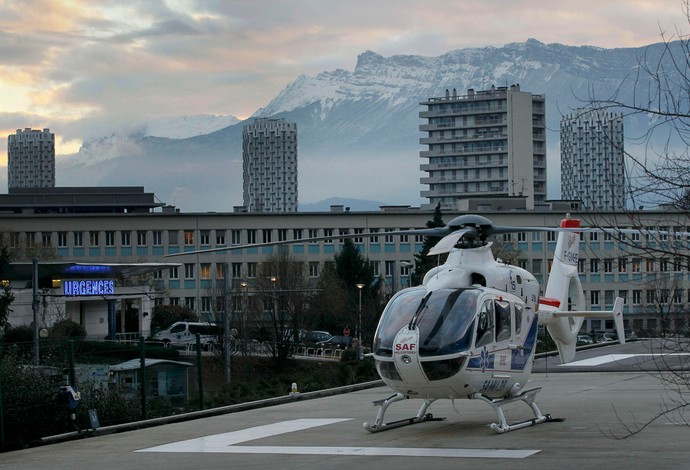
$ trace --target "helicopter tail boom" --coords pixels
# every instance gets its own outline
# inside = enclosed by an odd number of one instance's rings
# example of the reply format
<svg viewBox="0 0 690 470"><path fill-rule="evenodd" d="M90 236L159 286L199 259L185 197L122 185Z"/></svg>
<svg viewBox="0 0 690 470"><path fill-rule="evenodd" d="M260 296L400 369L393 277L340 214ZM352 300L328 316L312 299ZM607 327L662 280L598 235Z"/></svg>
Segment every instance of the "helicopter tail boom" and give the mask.
<svg viewBox="0 0 690 470"><path fill-rule="evenodd" d="M547 329L558 347L560 358L563 363L569 362L574 359L577 336L585 318L601 318L610 317L614 319L618 336L621 342L625 343L622 312L623 308L623 299L617 298L612 311L589 311L585 309L586 301L578 272L579 248L579 233L575 229L580 228L580 220L567 218L561 222L560 227L571 230L559 232L555 253L544 297L539 302L539 322L546 325Z"/></svg>

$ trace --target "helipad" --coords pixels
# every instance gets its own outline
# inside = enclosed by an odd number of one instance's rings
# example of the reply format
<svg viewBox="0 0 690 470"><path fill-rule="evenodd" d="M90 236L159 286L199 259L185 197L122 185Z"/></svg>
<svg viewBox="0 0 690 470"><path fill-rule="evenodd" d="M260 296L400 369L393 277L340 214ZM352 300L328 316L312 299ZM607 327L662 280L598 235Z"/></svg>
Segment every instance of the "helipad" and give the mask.
<svg viewBox="0 0 690 470"><path fill-rule="evenodd" d="M131 468L193 469L198 468L265 468L269 469L388 468L399 470L474 468L499 464L511 469L560 468L686 468L689 452L690 428L686 426L689 416L674 414L652 421L672 401L674 392L659 379L664 375L641 370L622 372L582 372L577 368L558 368L554 359L547 372L534 374L531 386L543 388L537 397L540 410L562 420L498 435L487 426L496 418L491 408L477 400L436 401L430 408L435 417L447 418L371 434L362 428L362 422L371 421L377 410L370 403L392 393L385 386L309 400L296 400L285 404L70 441L0 454L0 468L62 469L93 468L100 470ZM419 401L407 400L390 407L388 420L408 418L417 412ZM602 364L587 367L599 371L616 354L636 354L614 346L588 353L580 360L609 356ZM530 417L531 412L523 403L506 406L507 419L518 421ZM619 439L648 423L645 429L629 439Z"/></svg>

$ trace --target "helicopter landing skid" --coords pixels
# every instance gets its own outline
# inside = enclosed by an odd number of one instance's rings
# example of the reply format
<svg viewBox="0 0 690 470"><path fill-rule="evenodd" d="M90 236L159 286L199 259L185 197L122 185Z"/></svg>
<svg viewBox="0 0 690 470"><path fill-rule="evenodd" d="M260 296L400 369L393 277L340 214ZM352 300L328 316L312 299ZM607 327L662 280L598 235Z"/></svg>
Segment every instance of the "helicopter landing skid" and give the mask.
<svg viewBox="0 0 690 470"><path fill-rule="evenodd" d="M395 402L405 399L405 395L401 393L397 393L385 399L374 401L373 405L379 407L375 423L371 425L365 422L363 426L366 430L372 433L378 432L399 427L415 424L426 421L442 420L446 418L434 418L432 414L426 412L428 408L434 400L429 399L425 399L416 416L400 420L387 423L383 423L383 417L388 407Z"/></svg>
<svg viewBox="0 0 690 470"><path fill-rule="evenodd" d="M512 397L500 399L493 399L481 394L477 393L472 398L480 399L490 405L496 413L499 422L490 424L491 429L498 433L503 433L546 422L552 420L551 414L542 415L534 400L536 395L542 388L535 388L524 392L519 395ZM529 406L534 414L535 418L511 424L507 423L505 416L501 407L506 404L517 401L523 401Z"/></svg>

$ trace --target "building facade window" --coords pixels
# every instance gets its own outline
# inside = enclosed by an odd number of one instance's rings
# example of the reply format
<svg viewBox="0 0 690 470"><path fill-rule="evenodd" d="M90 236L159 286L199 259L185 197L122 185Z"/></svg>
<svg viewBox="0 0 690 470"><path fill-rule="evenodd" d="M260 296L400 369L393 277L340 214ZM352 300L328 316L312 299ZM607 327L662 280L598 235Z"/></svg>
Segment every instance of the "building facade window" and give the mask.
<svg viewBox="0 0 690 470"><path fill-rule="evenodd" d="M185 279L194 279L195 275L194 277L195 265L192 263L186 263L184 264L185 274Z"/></svg>
<svg viewBox="0 0 690 470"><path fill-rule="evenodd" d="M257 263L251 262L252 263L247 263L247 276L250 278L256 278L257 272Z"/></svg>
<svg viewBox="0 0 690 470"><path fill-rule="evenodd" d="M231 244L234 245L240 245L241 243L241 230L237 229L233 229L232 231L231 229Z"/></svg>
<svg viewBox="0 0 690 470"><path fill-rule="evenodd" d="M194 245L194 230L185 230L184 233L184 244L188 246L193 245Z"/></svg>
<svg viewBox="0 0 690 470"><path fill-rule="evenodd" d="M216 245L219 246L224 246L226 243L226 231L221 229L217 229L215 230L216 238Z"/></svg>
<svg viewBox="0 0 690 470"><path fill-rule="evenodd" d="M68 246L68 243L67 232L58 232L58 247L59 247L63 248Z"/></svg>
<svg viewBox="0 0 690 470"><path fill-rule="evenodd" d="M599 304L599 298L600 294L599 291L593 290L594 291L590 291L590 304L593 306L598 306Z"/></svg>
<svg viewBox="0 0 690 470"><path fill-rule="evenodd" d="M107 247L114 247L115 245L115 231L106 231L105 234L105 243Z"/></svg>
<svg viewBox="0 0 690 470"><path fill-rule="evenodd" d="M210 246L210 231L208 230L202 230L200 233L200 244L204 246Z"/></svg>
<svg viewBox="0 0 690 470"><path fill-rule="evenodd" d="M242 263L232 263L231 268L232 266L232 277L234 278L238 278L242 277Z"/></svg>
<svg viewBox="0 0 690 470"><path fill-rule="evenodd" d="M211 278L211 264L209 263L201 263L200 268L200 275L201 279L206 280L212 279Z"/></svg>

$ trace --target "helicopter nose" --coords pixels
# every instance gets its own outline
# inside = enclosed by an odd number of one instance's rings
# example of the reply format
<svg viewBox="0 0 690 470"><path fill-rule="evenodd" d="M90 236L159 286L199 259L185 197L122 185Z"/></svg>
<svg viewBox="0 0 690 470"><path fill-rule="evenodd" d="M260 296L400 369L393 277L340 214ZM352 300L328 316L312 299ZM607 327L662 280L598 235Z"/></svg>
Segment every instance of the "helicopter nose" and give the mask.
<svg viewBox="0 0 690 470"><path fill-rule="evenodd" d="M395 338L393 347L395 366L402 380L413 388L416 385L423 385L428 383L428 381L423 373L419 363L418 344L419 346L419 330L415 328L411 330L406 326L399 331Z"/></svg>

